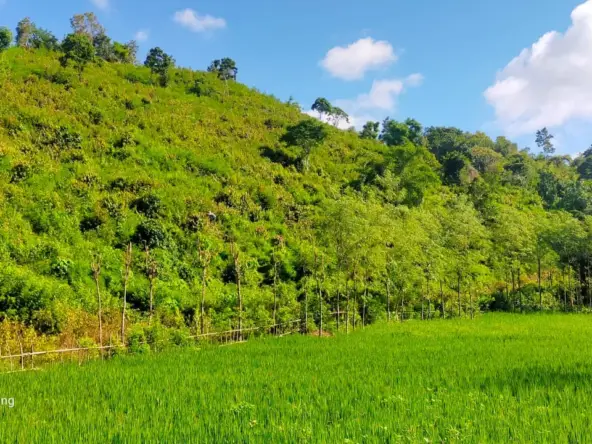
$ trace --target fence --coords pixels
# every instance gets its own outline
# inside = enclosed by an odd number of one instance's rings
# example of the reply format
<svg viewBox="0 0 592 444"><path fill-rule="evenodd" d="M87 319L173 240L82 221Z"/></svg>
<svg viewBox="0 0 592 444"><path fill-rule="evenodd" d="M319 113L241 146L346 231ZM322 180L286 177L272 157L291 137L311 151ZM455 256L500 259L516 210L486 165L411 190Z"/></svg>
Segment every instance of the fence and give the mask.
<svg viewBox="0 0 592 444"><path fill-rule="evenodd" d="M0 355L0 373L8 373L17 371L32 370L38 368L42 365L60 360L62 363L66 360L72 361L77 360L80 365L91 358L105 358L118 352L126 352L127 348L122 344L38 351L34 351L31 345L31 352L23 352L21 342L21 354ZM279 337L303 331L304 319L296 319L286 322L272 325L215 332L194 335L183 337L184 340L198 343L208 343L222 345L229 345L244 342L261 333L267 333ZM390 321L394 322L415 319L430 320L440 316L439 312L426 310L424 314L414 311L399 311L391 311ZM344 324L349 324L349 311L338 311L328 313L330 317L326 320L334 323L333 328L337 325L336 320L340 319L343 332L348 329ZM168 342L174 343L173 339L146 342L140 342L134 345L153 346ZM366 326L364 316L358 323L363 327ZM319 335L326 330L327 324L324 329L317 330ZM351 325L350 328L354 329L356 325ZM342 315L346 320L341 319ZM4 364L8 361L9 365Z"/></svg>
<svg viewBox="0 0 592 444"><path fill-rule="evenodd" d="M9 361L9 365L0 365L0 373L9 373L13 372L38 369L41 365L60 360L61 362L77 360L80 365L93 357L105 358L111 356L105 354L106 350L111 353L118 350L125 351L126 347L121 344L111 345L38 351L34 351L32 346L30 352L22 352L18 354L0 355L0 364ZM275 336L284 336L301 330L302 319L297 319L286 322L272 325L193 335L184 337L188 341L193 341L199 344L203 342L221 345L229 345L244 342L260 333L270 333ZM173 343L172 338L149 343L145 341L136 345L154 345L168 342ZM35 362L36 358L44 358L45 360ZM49 357L60 357L57 359L46 359Z"/></svg>

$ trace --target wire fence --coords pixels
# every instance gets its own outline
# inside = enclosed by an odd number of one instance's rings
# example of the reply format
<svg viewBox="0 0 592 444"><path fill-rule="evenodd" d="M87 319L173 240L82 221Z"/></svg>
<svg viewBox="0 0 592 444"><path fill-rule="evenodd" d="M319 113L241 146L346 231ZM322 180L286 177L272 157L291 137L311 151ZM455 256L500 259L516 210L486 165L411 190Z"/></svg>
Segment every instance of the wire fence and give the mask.
<svg viewBox="0 0 592 444"><path fill-rule="evenodd" d="M35 351L31 345L31 352L23 352L16 354L0 355L0 373L10 373L18 371L34 370L42 368L46 364L57 362L73 362L77 361L79 365L91 359L99 358L103 359L128 352L128 347L122 344L111 344L102 346L80 347L39 351ZM271 325L231 330L186 336L181 338L186 342L198 344L209 344L223 346L245 342L259 335L269 334L280 337L300 332L302 328L302 319L297 319L289 321ZM178 339L167 338L155 341L140 341L133 346L149 346L153 347L159 344L168 344L179 343Z"/></svg>
<svg viewBox="0 0 592 444"><path fill-rule="evenodd" d="M365 327L365 316L360 316L358 320L354 317L350 318L350 312L343 311L328 312L329 318L323 319L313 332L309 332L309 325L305 325L308 320L313 321L314 316L311 312L305 319L296 319L281 323L263 326L204 333L179 337L148 341L139 341L132 344L113 344L98 346L80 347L34 351L33 344L29 347L31 351L23 352L24 344L19 342L21 353L15 354L2 355L0 350L0 374L20 371L41 369L44 365L56 362L77 362L81 365L91 359L106 359L118 354L133 353L141 347L157 348L163 344L177 345L181 343L198 345L207 344L223 346L245 342L257 336L268 335L279 337L300 333L312 333L316 335L325 335L341 326L341 330L347 331L349 327L352 331L359 327ZM391 322L401 322L412 319L423 320L430 320L456 317L452 314L448 316L437 310L432 309L421 312L410 310L391 311L387 315L387 320Z"/></svg>

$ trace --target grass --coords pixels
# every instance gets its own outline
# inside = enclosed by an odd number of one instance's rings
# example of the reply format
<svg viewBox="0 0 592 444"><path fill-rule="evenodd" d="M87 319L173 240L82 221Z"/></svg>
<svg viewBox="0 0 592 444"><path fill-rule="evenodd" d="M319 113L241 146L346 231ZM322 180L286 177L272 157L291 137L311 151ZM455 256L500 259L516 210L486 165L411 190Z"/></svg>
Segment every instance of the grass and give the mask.
<svg viewBox="0 0 592 444"><path fill-rule="evenodd" d="M521 315L495 314L481 317L472 322L467 320L423 322L376 326L345 336L322 338L297 336L256 340L230 347L176 350L161 354L119 358L105 362L92 362L82 367L67 364L44 371L0 376L0 398L15 397L15 408L0 406L0 442L43 442L343 442L583 442L589 439L592 391L592 318L582 315Z"/></svg>

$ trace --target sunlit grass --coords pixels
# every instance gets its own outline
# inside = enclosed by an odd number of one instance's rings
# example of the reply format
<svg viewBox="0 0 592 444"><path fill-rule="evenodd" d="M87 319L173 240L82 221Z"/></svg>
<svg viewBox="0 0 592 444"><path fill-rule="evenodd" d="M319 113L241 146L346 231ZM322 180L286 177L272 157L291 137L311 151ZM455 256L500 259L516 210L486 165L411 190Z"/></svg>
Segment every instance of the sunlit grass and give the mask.
<svg viewBox="0 0 592 444"><path fill-rule="evenodd" d="M418 322L377 326L345 336L326 338L294 336L274 339L263 339L227 347L176 350L161 354L92 362L80 367L76 365L58 366L45 371L0 376L0 397L15 397L15 408L0 407L0 441L115 442L125 441L196 442L439 442L586 442L590 436L589 418L592 413L592 350L589 344L592 333L592 317L581 315L549 315L545 316L487 315L475 320Z"/></svg>

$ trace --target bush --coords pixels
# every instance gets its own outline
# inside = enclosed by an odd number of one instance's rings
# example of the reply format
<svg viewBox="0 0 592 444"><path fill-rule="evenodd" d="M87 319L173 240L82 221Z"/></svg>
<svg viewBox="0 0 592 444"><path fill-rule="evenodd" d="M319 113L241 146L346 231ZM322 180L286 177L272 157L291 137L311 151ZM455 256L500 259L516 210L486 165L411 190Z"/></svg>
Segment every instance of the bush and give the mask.
<svg viewBox="0 0 592 444"><path fill-rule="evenodd" d="M167 242L167 237L166 232L162 226L158 222L151 220L144 221L137 226L132 239L135 244L142 246L146 246L152 249L155 248L164 247Z"/></svg>
<svg viewBox="0 0 592 444"><path fill-rule="evenodd" d="M159 216L163 209L163 203L161 199L157 196L153 194L148 194L137 199L131 203L131 208L136 210L139 213L149 218L155 218Z"/></svg>

